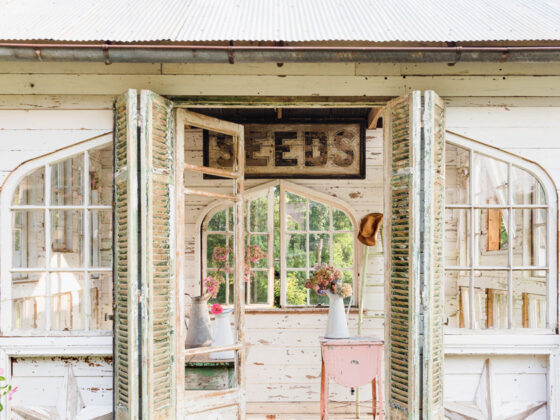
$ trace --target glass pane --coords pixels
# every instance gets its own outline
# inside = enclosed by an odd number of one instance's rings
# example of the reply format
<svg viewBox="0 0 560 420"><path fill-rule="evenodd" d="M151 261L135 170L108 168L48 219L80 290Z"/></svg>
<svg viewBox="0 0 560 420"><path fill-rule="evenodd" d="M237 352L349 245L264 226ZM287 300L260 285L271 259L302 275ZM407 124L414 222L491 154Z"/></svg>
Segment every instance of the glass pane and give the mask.
<svg viewBox="0 0 560 420"><path fill-rule="evenodd" d="M14 273L12 276L12 329L31 330L45 330L46 326L46 273Z"/></svg>
<svg viewBox="0 0 560 420"><path fill-rule="evenodd" d="M83 212L80 210L53 210L51 213L51 257L50 266L56 268L78 268L84 266L84 262L83 241L84 237L83 226Z"/></svg>
<svg viewBox="0 0 560 420"><path fill-rule="evenodd" d="M111 210L89 210L90 248L90 261L89 263L90 267L111 267L112 261L112 214Z"/></svg>
<svg viewBox="0 0 560 420"><path fill-rule="evenodd" d="M44 205L44 199L45 187L44 180L44 166L35 170L24 178L19 184L15 190L12 202L13 205Z"/></svg>
<svg viewBox="0 0 560 420"><path fill-rule="evenodd" d="M51 205L81 205L83 202L83 189L84 185L83 174L83 155L81 154L52 165L51 166Z"/></svg>
<svg viewBox="0 0 560 420"><path fill-rule="evenodd" d="M79 330L85 328L85 281L83 273L56 273L50 272L51 298L51 330Z"/></svg>
<svg viewBox="0 0 560 420"><path fill-rule="evenodd" d="M470 271L456 271L448 270L445 274L445 283L444 287L445 293L445 307L444 324L451 328L470 328L468 313L468 309L463 309L464 305L468 305L468 293L470 278Z"/></svg>
<svg viewBox="0 0 560 420"><path fill-rule="evenodd" d="M542 271L513 271L513 328L546 328L547 324L547 279L545 275L539 275Z"/></svg>
<svg viewBox="0 0 560 420"><path fill-rule="evenodd" d="M286 297L288 305L307 305L307 290L305 287L306 275L306 271L288 271L286 278Z"/></svg>
<svg viewBox="0 0 560 420"><path fill-rule="evenodd" d="M258 246L266 255L268 252L268 234L251 234L249 237L249 244ZM251 264L251 268L264 268L268 267L268 260L266 256Z"/></svg>
<svg viewBox="0 0 560 420"><path fill-rule="evenodd" d="M513 266L546 266L547 262L547 210L543 209L513 209L514 221L513 256Z"/></svg>
<svg viewBox="0 0 560 420"><path fill-rule="evenodd" d="M330 235L328 233L324 234L309 234L309 267L313 268L315 264L320 263L330 263L330 243L329 239Z"/></svg>
<svg viewBox="0 0 560 420"><path fill-rule="evenodd" d="M305 198L288 192L286 195L286 225L288 231L295 231L306 230L306 218L307 206Z"/></svg>
<svg viewBox="0 0 560 420"><path fill-rule="evenodd" d="M508 328L508 275L507 271L474 271L474 328L479 329L503 329ZM470 312L470 308L463 308Z"/></svg>
<svg viewBox="0 0 560 420"><path fill-rule="evenodd" d="M351 220L343 211L335 209L332 210L333 218L333 226L334 230L343 231L353 231L353 226Z"/></svg>
<svg viewBox="0 0 560 420"><path fill-rule="evenodd" d="M23 211L20 210L16 211L12 211L12 267L17 268L40 268L46 266L45 251L45 213L43 210Z"/></svg>
<svg viewBox="0 0 560 420"><path fill-rule="evenodd" d="M333 236L333 265L337 268L352 268L354 261L354 239L352 233L335 233Z"/></svg>
<svg viewBox="0 0 560 420"><path fill-rule="evenodd" d="M306 268L306 255L307 257L306 248L306 234L286 234L287 243L287 247L286 266L289 268Z"/></svg>
<svg viewBox="0 0 560 420"><path fill-rule="evenodd" d="M330 227L329 211L328 207L320 203L309 200L309 222L311 231L328 231Z"/></svg>
<svg viewBox="0 0 560 420"><path fill-rule="evenodd" d="M460 209L446 209L445 214L445 242L444 246L445 262L445 266L466 266L470 265L469 255L470 247L470 210Z"/></svg>
<svg viewBox="0 0 560 420"><path fill-rule="evenodd" d="M446 203L451 204L469 204L469 178L471 173L470 168L470 152L460 147L447 143L445 151L446 164L445 171L446 195Z"/></svg>
<svg viewBox="0 0 560 420"><path fill-rule="evenodd" d="M207 229L208 231L225 232L226 230L226 214L227 210L223 210L218 212L212 216L208 223Z"/></svg>
<svg viewBox="0 0 560 420"><path fill-rule="evenodd" d="M226 234L207 234L207 267L214 267L223 266L223 262L218 261L214 261L213 256L214 250L217 246L222 248L226 247Z"/></svg>
<svg viewBox="0 0 560 420"><path fill-rule="evenodd" d="M546 204L546 199L543 187L539 181L532 175L528 172L520 168L513 166L512 169L512 176L513 200L514 204Z"/></svg>
<svg viewBox="0 0 560 420"><path fill-rule="evenodd" d="M253 304L268 304L268 271L253 271L251 278L251 286L250 290L251 296L250 302Z"/></svg>
<svg viewBox="0 0 560 420"><path fill-rule="evenodd" d="M474 183L474 203L479 205L494 204L503 205L508 204L508 164L489 157L475 153L474 156L474 172L475 176Z"/></svg>
<svg viewBox="0 0 560 420"><path fill-rule="evenodd" d="M508 250L510 238L508 230L508 219L509 211L505 209L477 209L475 213L475 265L484 266L491 266L495 267L508 266Z"/></svg>
<svg viewBox="0 0 560 420"><path fill-rule="evenodd" d="M250 215L249 213L250 229L248 229L252 232L267 232L268 228L268 197L264 196L250 201Z"/></svg>
<svg viewBox="0 0 560 420"><path fill-rule="evenodd" d="M352 295L349 297L344 298L344 304L347 306L350 302L351 298L354 303L355 301L355 291L353 279L353 275L354 275L353 271L347 270L343 270L342 272L343 276L342 280L344 284L345 283L350 284L352 287ZM352 296L354 296L354 299L352 299Z"/></svg>
<svg viewBox="0 0 560 420"><path fill-rule="evenodd" d="M90 273L90 292L90 308L91 312L90 325L90 329L95 330L111 330L113 325L112 320L113 314L112 303L113 299L112 278L112 273Z"/></svg>
<svg viewBox="0 0 560 420"><path fill-rule="evenodd" d="M89 174L90 196L90 204L95 205L111 205L112 201L112 172L113 150L112 145L108 145L101 148L94 149L89 151Z"/></svg>

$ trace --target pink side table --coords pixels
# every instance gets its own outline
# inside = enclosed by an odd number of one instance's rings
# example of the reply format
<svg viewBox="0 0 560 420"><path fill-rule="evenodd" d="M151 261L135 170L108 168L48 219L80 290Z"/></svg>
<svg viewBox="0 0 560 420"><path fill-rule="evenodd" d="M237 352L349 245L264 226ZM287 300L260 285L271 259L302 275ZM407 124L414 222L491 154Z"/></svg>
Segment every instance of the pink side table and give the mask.
<svg viewBox="0 0 560 420"><path fill-rule="evenodd" d="M357 337L346 339L321 339L322 368L321 373L321 420L328 420L328 409L329 379L333 379L338 384L348 387L356 387L372 383L372 394L373 418L377 418L378 412L380 420L384 418L383 407L383 396L381 376L382 368L383 341L375 338L367 337Z"/></svg>

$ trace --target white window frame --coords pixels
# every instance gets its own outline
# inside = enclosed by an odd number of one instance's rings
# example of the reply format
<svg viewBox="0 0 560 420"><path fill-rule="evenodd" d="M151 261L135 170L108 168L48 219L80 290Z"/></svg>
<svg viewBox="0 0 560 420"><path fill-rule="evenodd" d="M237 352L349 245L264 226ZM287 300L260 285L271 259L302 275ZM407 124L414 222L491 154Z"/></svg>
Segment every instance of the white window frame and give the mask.
<svg viewBox="0 0 560 420"><path fill-rule="evenodd" d="M286 192L288 192L302 196L308 200L316 201L331 208L343 211L351 220L353 227L354 249L353 285L352 306L358 305L359 301L357 293L360 284L359 273L360 259L359 246L356 239L358 232L357 217L353 209L348 206L344 201L332 196L286 180L275 180L252 188L245 191L245 199L249 201L262 195L278 186L280 191L280 207L284 206L283 202ZM280 308L272 308L274 304L273 288L274 284L274 257L272 252L267 253L269 272L269 304L249 304L250 309L257 309L261 308L279 310L299 308L303 309L314 308L316 306L300 306L288 305L286 301L286 274L287 270L285 254L286 238L285 220L280 216ZM200 285L202 278L202 274L206 272L206 256L204 251L206 247L206 237L209 232L205 232L205 226L213 215L231 205L218 200L205 207L197 221L198 230L201 234L200 246L196 246L196 257L197 265L202 268L195 279ZM270 214L271 208L269 204L269 231L274 232L274 221ZM273 248L273 236L269 236L269 249ZM307 229L297 233L306 233Z"/></svg>
<svg viewBox="0 0 560 420"><path fill-rule="evenodd" d="M86 315L85 329L69 331L50 330L50 303L46 298L46 329L37 331L33 330L21 330L12 328L12 273L55 272L79 272L87 274L84 279L87 289L89 285L89 274L103 272L112 273L112 268L102 267L88 267L90 249L88 240L89 234L89 223L87 210L111 210L113 205L90 205L89 200L90 196L89 173L89 150L111 144L112 140L110 132L36 158L23 163L8 175L2 187L0 199L0 210L2 217L0 223L0 228L5 240L0 243L1 269L0 292L1 296L0 309L0 329L2 336L21 336L60 337L83 336L104 337L113 335L111 330L89 330L89 316ZM54 268L48 267L48 260L50 237L50 210L84 210L84 267L75 269L67 268ZM12 210L45 210L45 246L47 254L46 267L36 268L12 268ZM50 189L46 188L51 175L50 166L77 154L84 154L84 202L80 205L57 206L50 204ZM32 172L41 167L45 167L45 183L46 193L43 205L12 205L13 196L21 181ZM89 299L85 299L85 313L89 315L91 311ZM106 345L106 340L100 340L99 345ZM106 349L107 354L112 354Z"/></svg>
<svg viewBox="0 0 560 420"><path fill-rule="evenodd" d="M511 166L516 166L534 176L541 184L544 190L546 204L526 205L514 205L511 196L513 189L509 188L509 197L507 205L474 205L472 196L474 179L471 172L469 178L470 204L445 204L445 209L463 209L473 211L479 207L507 209L509 213L508 222L508 232L513 232L513 209L520 208L547 208L547 264L542 267L525 267L512 265L512 258L513 248L511 244L508 248L509 257L508 264L501 267L494 267L480 266L482 270L493 270L508 271L508 320L510 329L485 329L457 328L445 327L445 335L462 334L502 335L507 334L523 336L529 334L557 334L559 300L558 295L558 261L557 234L558 230L557 191L549 175L537 164L508 152L462 136L451 132L446 132L446 143L466 149L470 152L470 171L473 167L473 152L507 163L508 167L508 179L511 179ZM546 328L512 328L513 286L513 271L520 270L533 270L536 269L544 269L548 271L547 288L547 319ZM470 264L464 267L454 266L445 266L445 270L467 271L471 272L470 291L470 296L474 296L474 285L472 279L473 272L480 268ZM475 222L471 214L469 231L471 236L470 245L471 262L474 257L473 226ZM473 312L474 301L469 299L471 307L469 313Z"/></svg>

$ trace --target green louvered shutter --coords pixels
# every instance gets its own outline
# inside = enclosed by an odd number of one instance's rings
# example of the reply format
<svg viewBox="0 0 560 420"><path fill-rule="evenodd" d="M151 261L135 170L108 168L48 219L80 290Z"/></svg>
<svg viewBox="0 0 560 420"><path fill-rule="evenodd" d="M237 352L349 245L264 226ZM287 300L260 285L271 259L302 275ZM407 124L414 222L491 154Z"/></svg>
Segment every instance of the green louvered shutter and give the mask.
<svg viewBox="0 0 560 420"><path fill-rule="evenodd" d="M387 106L384 118L385 192L385 214L386 262L386 320L385 373L387 393L387 414L389 419L419 419L420 374L419 321L418 312L420 305L420 198L421 181L420 172L421 146L421 92L413 92L407 96L391 101Z"/></svg>
<svg viewBox="0 0 560 420"><path fill-rule="evenodd" d="M444 271L443 249L444 231L445 154L445 109L443 101L432 90L424 93L423 160L423 176L424 180L423 193L424 220L423 261L422 309L423 313L423 395L422 409L423 417L436 420L444 420L443 393L443 385L444 351L443 347Z"/></svg>
<svg viewBox="0 0 560 420"><path fill-rule="evenodd" d="M393 100L387 106L384 118L386 188L385 203L386 255L387 286L386 291L386 382L388 419L443 419L443 247L444 175L444 150L445 134L443 101L433 92L427 91L422 98L421 92L415 91L405 97Z"/></svg>
<svg viewBox="0 0 560 420"><path fill-rule="evenodd" d="M142 360L142 413L144 419L175 419L176 387L176 342L177 328L176 319L175 236L176 232L175 163L175 144L172 102L149 91L142 91L140 97L140 145L141 243L142 312L141 316L142 340L141 348Z"/></svg>
<svg viewBox="0 0 560 420"><path fill-rule="evenodd" d="M114 223L113 274L114 296L114 411L116 419L136 419L139 415L138 392L138 371L139 367L138 348L138 241L137 233L138 213L137 152L138 141L137 132L137 91L130 90L115 101L114 146L114 200L113 213Z"/></svg>

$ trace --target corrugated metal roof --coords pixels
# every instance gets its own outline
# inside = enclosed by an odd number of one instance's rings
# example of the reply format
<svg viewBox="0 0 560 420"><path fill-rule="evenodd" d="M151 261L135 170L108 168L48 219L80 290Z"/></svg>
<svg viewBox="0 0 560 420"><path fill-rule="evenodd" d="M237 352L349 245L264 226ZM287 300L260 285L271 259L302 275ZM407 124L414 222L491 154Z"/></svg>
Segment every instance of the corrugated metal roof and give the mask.
<svg viewBox="0 0 560 420"><path fill-rule="evenodd" d="M151 42L161 41L184 42L227 41L275 41L298 42L327 41L361 41L378 42L407 41L411 42L526 41L560 40L560 0L0 0L0 40Z"/></svg>

